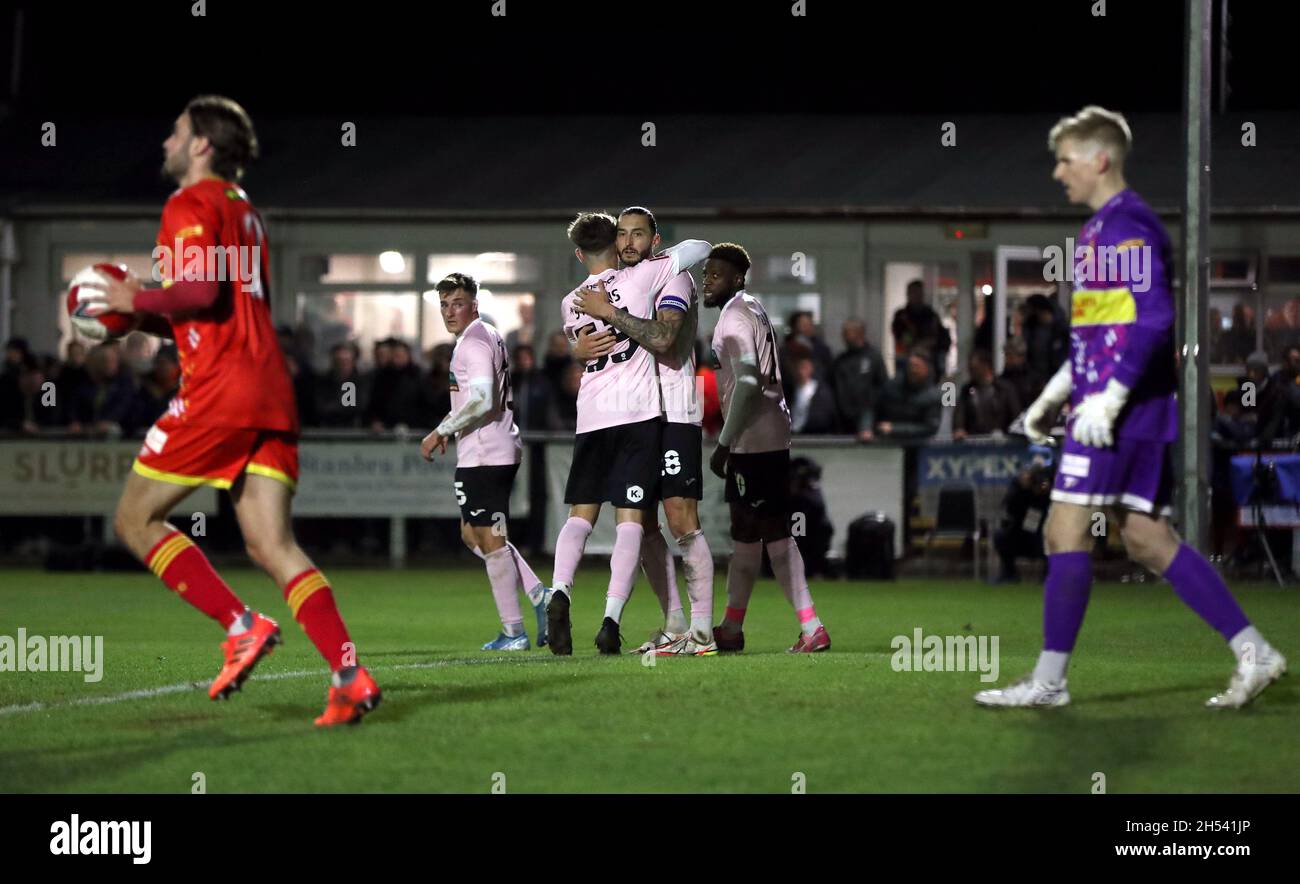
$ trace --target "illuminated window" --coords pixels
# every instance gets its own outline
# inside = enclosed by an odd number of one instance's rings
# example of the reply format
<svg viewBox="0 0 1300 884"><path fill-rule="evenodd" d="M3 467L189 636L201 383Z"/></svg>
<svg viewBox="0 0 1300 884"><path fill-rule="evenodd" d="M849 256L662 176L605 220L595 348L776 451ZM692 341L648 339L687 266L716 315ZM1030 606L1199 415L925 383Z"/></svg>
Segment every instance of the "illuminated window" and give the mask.
<svg viewBox="0 0 1300 884"><path fill-rule="evenodd" d="M369 366L375 342L390 337L401 339L417 350L420 346L418 321L419 295L412 291L378 292L338 292L299 293L297 299L297 321L311 332L312 340L312 361L319 369L327 364L329 351L336 344L347 341L355 341L361 349L362 364Z"/></svg>
<svg viewBox="0 0 1300 884"><path fill-rule="evenodd" d="M414 255L395 251L385 251L380 253L366 254L348 254L304 255L300 260L300 279L306 283L343 284L376 283L410 283L415 281Z"/></svg>
<svg viewBox="0 0 1300 884"><path fill-rule="evenodd" d="M533 256L507 252L484 252L475 254L434 254L429 256L426 277L428 283L435 284L453 272L468 274L482 284L510 285L537 281L539 274L539 262Z"/></svg>

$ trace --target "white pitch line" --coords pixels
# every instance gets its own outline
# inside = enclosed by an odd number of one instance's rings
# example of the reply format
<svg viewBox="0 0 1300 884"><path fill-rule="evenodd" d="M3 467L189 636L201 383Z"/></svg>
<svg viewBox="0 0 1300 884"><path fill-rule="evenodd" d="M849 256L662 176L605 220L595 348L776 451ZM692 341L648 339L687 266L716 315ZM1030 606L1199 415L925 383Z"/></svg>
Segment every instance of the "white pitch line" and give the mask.
<svg viewBox="0 0 1300 884"><path fill-rule="evenodd" d="M144 699L206 688L209 682L185 682L148 689L140 689L112 695L85 697L63 702L46 703L39 701L0 707L0 716L65 708L110 704L138 699ZM375 670L395 670L430 669L461 665L481 665L485 663L525 663L530 661L526 659L514 660L499 657L480 660L457 660L375 666ZM311 676L329 676L329 670L320 669L272 673L250 676L249 681L276 681ZM542 658L539 662L550 662Z"/></svg>

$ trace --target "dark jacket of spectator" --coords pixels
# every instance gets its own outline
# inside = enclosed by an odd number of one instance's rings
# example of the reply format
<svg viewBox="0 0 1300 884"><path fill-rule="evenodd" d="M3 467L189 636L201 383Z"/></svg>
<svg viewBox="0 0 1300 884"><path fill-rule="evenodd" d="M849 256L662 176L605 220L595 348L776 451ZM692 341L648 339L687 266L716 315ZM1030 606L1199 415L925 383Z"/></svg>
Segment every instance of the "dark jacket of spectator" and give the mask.
<svg viewBox="0 0 1300 884"><path fill-rule="evenodd" d="M1005 432L1023 409L1015 387L1003 378L995 378L985 384L971 382L964 387L955 410L953 426L954 434L971 435L986 435L996 432Z"/></svg>
<svg viewBox="0 0 1300 884"><path fill-rule="evenodd" d="M896 371L901 373L908 353L919 346L930 352L932 366L932 378L937 380L943 376L948 351L952 343L950 334L936 311L925 300L924 288L920 280L915 280L907 286L907 305L895 312L891 325L896 347Z"/></svg>
<svg viewBox="0 0 1300 884"><path fill-rule="evenodd" d="M562 374L560 385L553 393L547 418L547 425L550 430L572 432L576 430L577 419L577 397L584 368L572 361Z"/></svg>
<svg viewBox="0 0 1300 884"><path fill-rule="evenodd" d="M1022 336L1026 344L1029 369L1035 380L1045 384L1055 373L1068 356L1069 342L1069 324L1064 312L1055 300L1040 294L1029 296L1025 303Z"/></svg>
<svg viewBox="0 0 1300 884"><path fill-rule="evenodd" d="M802 357L793 364L795 388L788 402L792 420L792 432L799 434L831 434L838 430L834 397L828 385L816 378L814 364L810 358Z"/></svg>
<svg viewBox="0 0 1300 884"><path fill-rule="evenodd" d="M372 378L369 374L360 372L358 365L358 352L354 344L342 343L332 348L330 369L316 378L313 400L313 408L316 426L334 428L356 428L362 426L370 399ZM355 386L345 390L344 385L349 383Z"/></svg>
<svg viewBox="0 0 1300 884"><path fill-rule="evenodd" d="M65 411L58 389L45 390L46 376L41 368L33 366L21 370L12 397L5 400L4 406L0 411L0 431L34 436L44 430L63 427Z"/></svg>
<svg viewBox="0 0 1300 884"><path fill-rule="evenodd" d="M432 426L446 416L446 410L435 415L427 384L418 366L411 361L409 349L400 344L394 351L392 363L375 372L371 394L366 416L368 423L373 427L393 428L399 425L410 427Z"/></svg>
<svg viewBox="0 0 1300 884"><path fill-rule="evenodd" d="M882 439L915 440L933 436L940 426L942 411L941 395L938 386L930 381L931 359L923 350L909 357L906 371L894 377L884 386L880 400L872 415L876 436Z"/></svg>
<svg viewBox="0 0 1300 884"><path fill-rule="evenodd" d="M119 432L129 436L134 430L136 391L134 379L121 363L120 349L114 344L101 344L93 349L88 360L89 379L77 388L70 400L69 423L94 432Z"/></svg>
<svg viewBox="0 0 1300 884"><path fill-rule="evenodd" d="M846 323L844 333L846 348L832 363L831 377L836 401L836 408L842 431L855 433L872 429L869 416L888 378L884 361L878 349L865 340L865 330L859 337L856 329L850 330L850 323Z"/></svg>

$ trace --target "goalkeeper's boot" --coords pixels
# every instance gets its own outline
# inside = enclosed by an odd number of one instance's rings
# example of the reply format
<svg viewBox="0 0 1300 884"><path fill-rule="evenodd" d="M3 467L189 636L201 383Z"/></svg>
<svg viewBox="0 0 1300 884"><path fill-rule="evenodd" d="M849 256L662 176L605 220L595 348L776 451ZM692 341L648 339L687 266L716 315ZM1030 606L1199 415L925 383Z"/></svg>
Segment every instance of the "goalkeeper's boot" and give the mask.
<svg viewBox="0 0 1300 884"><path fill-rule="evenodd" d="M572 655L572 644L570 610L570 600L567 593L556 590L551 590L546 606L548 643L553 655Z"/></svg>
<svg viewBox="0 0 1300 884"><path fill-rule="evenodd" d="M547 593L544 586L539 584L537 588L542 590L539 601L533 606L537 623L537 647L545 647L548 643L547 615L546 611Z"/></svg>
<svg viewBox="0 0 1300 884"><path fill-rule="evenodd" d="M743 651L745 644L743 629L739 625L733 626L730 621L725 620L714 628L714 640L719 651L728 652L738 652Z"/></svg>
<svg viewBox="0 0 1300 884"><path fill-rule="evenodd" d="M525 651L530 650L530 642L526 632L516 636L510 636L502 632L493 640L483 645L481 650L490 651Z"/></svg>
<svg viewBox="0 0 1300 884"><path fill-rule="evenodd" d="M818 626L811 636L805 634L801 631L796 643L787 649L787 653L813 653L825 651L831 649L831 640L824 626Z"/></svg>
<svg viewBox="0 0 1300 884"><path fill-rule="evenodd" d="M250 612L253 624L243 632L228 637L222 644L224 655L224 664L219 674L210 685L209 695L212 700L227 699L234 692L239 690L258 662L282 642L280 629L275 621L256 612Z"/></svg>
<svg viewBox="0 0 1300 884"><path fill-rule="evenodd" d="M977 693L974 699L980 705L994 707L1053 707L1067 705L1070 701L1066 679L1056 682L1037 681L1031 675L1005 688L984 690Z"/></svg>
<svg viewBox="0 0 1300 884"><path fill-rule="evenodd" d="M381 702L382 694L378 685L363 667L351 667L350 677L345 684L339 685L334 682L342 679L345 670L336 673L329 690L327 705L322 715L315 719L316 726L329 726L341 724L358 724L364 715L374 710Z"/></svg>
<svg viewBox="0 0 1300 884"><path fill-rule="evenodd" d="M1241 708L1248 704L1271 684L1287 673L1287 661L1277 650L1269 648L1258 659L1248 663L1244 660L1239 662L1230 679L1227 689L1208 700L1206 706L1210 708Z"/></svg>
<svg viewBox="0 0 1300 884"><path fill-rule="evenodd" d="M687 637L687 633L673 633L663 629L656 629L651 633L650 638L635 649L628 652L630 654L636 654L640 655L652 652L658 652L663 649L671 647Z"/></svg>
<svg viewBox="0 0 1300 884"><path fill-rule="evenodd" d="M618 622L609 617L605 617L601 627L595 639L595 644L601 654L619 654L621 650L621 638Z"/></svg>

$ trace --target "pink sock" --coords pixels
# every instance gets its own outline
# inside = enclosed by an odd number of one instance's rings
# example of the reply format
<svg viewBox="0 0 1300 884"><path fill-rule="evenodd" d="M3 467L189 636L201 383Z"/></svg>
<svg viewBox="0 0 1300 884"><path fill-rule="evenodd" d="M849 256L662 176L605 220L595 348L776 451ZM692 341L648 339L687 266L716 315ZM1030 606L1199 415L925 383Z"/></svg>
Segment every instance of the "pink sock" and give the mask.
<svg viewBox="0 0 1300 884"><path fill-rule="evenodd" d="M619 621L624 607L631 593L635 580L643 534L643 526L634 522L624 522L616 525L616 537L610 562L611 574L607 595L606 616Z"/></svg>
<svg viewBox="0 0 1300 884"><path fill-rule="evenodd" d="M728 568L727 581L727 603L728 613L734 610L741 612L740 619L733 622L743 623L743 613L747 608L761 564L762 544L736 541Z"/></svg>
<svg viewBox="0 0 1300 884"><path fill-rule="evenodd" d="M562 528L557 539L553 572L553 585L563 584L572 587L576 569L585 549L586 542L593 528L591 523L578 517L570 516Z"/></svg>
<svg viewBox="0 0 1300 884"><path fill-rule="evenodd" d="M714 566L710 548L702 531L696 530L684 535L677 540L683 554L683 566L686 576L687 589L691 604L692 618L703 617L712 618Z"/></svg>
<svg viewBox="0 0 1300 884"><path fill-rule="evenodd" d="M658 601L665 618L673 611L680 611L682 607L676 579L675 563L660 529L657 527L644 533L641 545L641 560L642 568Z"/></svg>
<svg viewBox="0 0 1300 884"><path fill-rule="evenodd" d="M792 536L766 544L774 573L787 599L799 615L801 627L805 633L811 635L822 624L816 616L810 591L806 579L804 563L800 552Z"/></svg>
<svg viewBox="0 0 1300 884"><path fill-rule="evenodd" d="M514 555L509 547L504 547L483 556L497 609L503 626L508 634L512 634L510 628L522 624L522 616L516 589L518 574Z"/></svg>
<svg viewBox="0 0 1300 884"><path fill-rule="evenodd" d="M507 542L507 546L513 554L519 574L519 589L526 592L538 586L541 582L537 575L512 543Z"/></svg>

